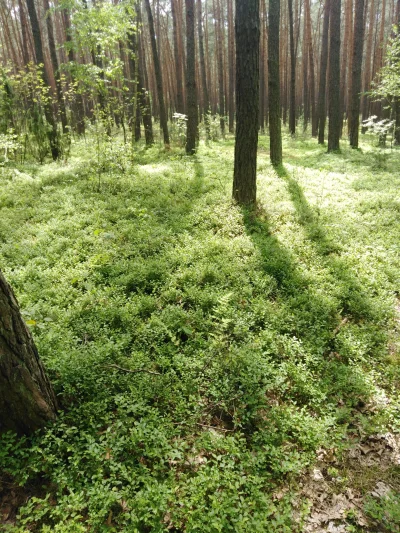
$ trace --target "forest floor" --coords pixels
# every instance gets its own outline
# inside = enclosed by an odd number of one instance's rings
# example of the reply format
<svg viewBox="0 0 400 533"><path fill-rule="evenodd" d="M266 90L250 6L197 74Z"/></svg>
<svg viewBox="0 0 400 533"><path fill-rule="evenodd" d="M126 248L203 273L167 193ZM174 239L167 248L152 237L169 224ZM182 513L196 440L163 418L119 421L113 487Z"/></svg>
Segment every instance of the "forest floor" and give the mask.
<svg viewBox="0 0 400 533"><path fill-rule="evenodd" d="M364 139L360 150L329 154L311 138L284 139L284 167L277 173L269 164L268 137L260 137L257 212L246 212L232 204L233 138L201 146L196 157L186 157L181 149L138 148L132 153L116 138L111 144L93 140L74 144L70 158L62 164L26 164L0 169L0 266L16 293L63 408L58 420L47 431L28 440L5 434L0 441L0 529L14 533L153 532L371 532L394 533L400 530L400 149L377 149L371 139Z"/></svg>

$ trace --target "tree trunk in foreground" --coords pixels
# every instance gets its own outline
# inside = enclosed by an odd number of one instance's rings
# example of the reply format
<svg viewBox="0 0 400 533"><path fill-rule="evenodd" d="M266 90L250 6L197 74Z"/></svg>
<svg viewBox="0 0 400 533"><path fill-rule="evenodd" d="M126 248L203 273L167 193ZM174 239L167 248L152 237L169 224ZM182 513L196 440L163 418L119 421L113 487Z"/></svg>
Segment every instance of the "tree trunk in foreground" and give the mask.
<svg viewBox="0 0 400 533"><path fill-rule="evenodd" d="M11 430L21 434L29 434L42 427L49 421L55 419L57 406L56 399L50 383L46 375L30 332L22 319L16 299L11 288L6 281L2 273L0 271L0 432Z"/></svg>
<svg viewBox="0 0 400 533"><path fill-rule="evenodd" d="M269 21L268 44L268 67L269 77L268 81L269 95L269 118L270 140L270 158L273 165L278 167L282 162L281 115L280 92L279 54L280 52L279 34L280 28L280 0L270 0L269 5Z"/></svg>
<svg viewBox="0 0 400 533"><path fill-rule="evenodd" d="M341 124L342 118L340 110L340 45L341 41L340 36L341 4L341 0L335 0L331 3L330 24L330 39L329 60L330 64L329 75L329 119L328 142L328 153L340 150L340 142Z"/></svg>
<svg viewBox="0 0 400 533"><path fill-rule="evenodd" d="M259 0L236 0L236 22L235 26L236 36L236 111L237 122L236 129L235 157L233 190L233 197L238 203L246 205L256 204L257 155L259 111L259 51L260 31Z"/></svg>

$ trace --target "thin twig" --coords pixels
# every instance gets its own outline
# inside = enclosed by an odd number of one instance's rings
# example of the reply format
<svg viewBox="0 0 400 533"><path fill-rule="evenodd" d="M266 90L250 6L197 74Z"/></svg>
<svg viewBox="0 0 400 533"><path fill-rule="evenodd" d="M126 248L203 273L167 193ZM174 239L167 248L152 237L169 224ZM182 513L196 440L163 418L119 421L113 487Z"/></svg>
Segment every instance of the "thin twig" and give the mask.
<svg viewBox="0 0 400 533"><path fill-rule="evenodd" d="M124 368L119 366L115 364L110 364L108 365L104 365L105 367L114 368L129 373L147 373L153 375L162 375L162 374L158 372L152 371L145 369L135 369L133 370Z"/></svg>

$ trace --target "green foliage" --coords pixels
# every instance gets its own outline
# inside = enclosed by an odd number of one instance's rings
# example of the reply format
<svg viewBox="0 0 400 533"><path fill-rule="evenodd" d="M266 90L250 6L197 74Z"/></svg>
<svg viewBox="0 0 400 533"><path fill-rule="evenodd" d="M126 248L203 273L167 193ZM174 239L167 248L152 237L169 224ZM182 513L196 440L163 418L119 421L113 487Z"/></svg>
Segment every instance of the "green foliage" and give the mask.
<svg viewBox="0 0 400 533"><path fill-rule="evenodd" d="M329 155L312 141L287 141L288 165L279 177L268 163L267 138L260 138L260 205L257 213L245 213L231 203L232 141L212 143L190 159L176 149L166 153L157 148L127 150L121 139L109 136L101 120L89 132L87 140L75 143L67 164L22 165L19 174L0 174L0 263L16 292L62 406L59 419L45 431L28 440L4 434L0 443L0 470L34 494L20 510L13 532L73 533L113 531L258 532L285 533L301 531L301 524L293 520L294 487L283 497L276 496L278 486L290 482L313 463L319 447L343 449L349 431L362 427L363 432L385 431L397 423L399 403L395 391L400 379L398 356L388 357L387 344L394 325L394 295L400 279L398 252L399 217L396 200L398 153L388 160L387 171L370 171L374 148L365 144L366 155L344 149L341 155ZM360 408L383 396L390 397L391 408L364 415Z"/></svg>
<svg viewBox="0 0 400 533"><path fill-rule="evenodd" d="M372 95L379 98L387 98L400 97L400 34L397 27L393 27L394 36L389 39L386 51L385 63L379 73L378 81L373 88Z"/></svg>
<svg viewBox="0 0 400 533"><path fill-rule="evenodd" d="M365 510L367 514L375 523L379 523L382 530L386 533L395 533L399 531L400 525L400 494L390 491L387 495L376 498L370 497L365 506Z"/></svg>

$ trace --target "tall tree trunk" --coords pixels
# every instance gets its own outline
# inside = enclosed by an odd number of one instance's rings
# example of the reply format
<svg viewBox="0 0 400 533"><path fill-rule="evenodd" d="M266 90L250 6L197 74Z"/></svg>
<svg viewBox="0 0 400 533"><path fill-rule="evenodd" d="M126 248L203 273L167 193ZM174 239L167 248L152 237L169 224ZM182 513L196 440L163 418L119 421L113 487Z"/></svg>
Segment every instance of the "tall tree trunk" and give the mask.
<svg viewBox="0 0 400 533"><path fill-rule="evenodd" d="M150 4L150 0L144 0L148 18L149 29L153 59L155 73L160 114L160 122L163 133L164 143L167 148L170 144L166 110L164 100L164 90L162 74L155 35L153 15Z"/></svg>
<svg viewBox="0 0 400 533"><path fill-rule="evenodd" d="M207 82L206 64L205 60L204 45L203 30L202 13L202 9L201 0L197 0L198 35L199 45L200 66L201 80L203 101L204 115L204 119L206 131L206 135L207 141L210 137L210 121L209 117L210 111L210 103L209 92Z"/></svg>
<svg viewBox="0 0 400 533"><path fill-rule="evenodd" d="M289 132L294 136L296 129L296 58L295 54L294 33L293 8L293 0L288 0L289 31L290 45L290 96L289 119Z"/></svg>
<svg viewBox="0 0 400 533"><path fill-rule="evenodd" d="M50 87L50 82L45 67L44 55L43 50L40 27L34 0L27 0L27 7L34 41L36 61L39 64L44 65L41 72L45 86ZM59 158L60 154L59 142L57 128L57 123L55 119L50 101L45 101L44 106L44 111L46 119L49 124L48 138L49 140L50 148L53 160L57 160Z"/></svg>
<svg viewBox="0 0 400 533"><path fill-rule="evenodd" d="M279 44L280 20L280 0L269 0L269 21L268 44L268 67L269 77L268 81L269 109L270 150L270 158L273 165L278 167L282 162L281 116L280 89Z"/></svg>
<svg viewBox="0 0 400 533"><path fill-rule="evenodd" d="M29 434L42 427L48 422L56 418L57 403L54 393L46 375L31 335L21 316L16 297L0 271L0 432L11 430L21 434Z"/></svg>
<svg viewBox="0 0 400 533"><path fill-rule="evenodd" d="M177 17L176 0L171 0L171 10L173 25L174 48L174 52L176 75L176 85L177 107L177 112L183 114L184 112L184 105L182 87L182 58L180 53L179 32L179 27Z"/></svg>
<svg viewBox="0 0 400 533"><path fill-rule="evenodd" d="M28 64L30 60L29 51L29 31L26 18L25 9L22 0L18 0L18 6L19 10L21 27L22 35L22 41L23 55L24 65Z"/></svg>
<svg viewBox="0 0 400 533"><path fill-rule="evenodd" d="M363 91L366 92L370 89L371 79L371 62L373 43L373 39L374 33L373 31L375 23L375 0L371 0L369 21L367 43L366 47ZM361 107L362 113L362 119L363 121L367 119L369 115L370 98L365 94L362 97ZM363 127L362 131L365 133L367 129Z"/></svg>
<svg viewBox="0 0 400 533"><path fill-rule="evenodd" d="M394 144L398 146L400 143L400 98L395 96L393 106L393 117L395 122L394 133ZM397 34L397 38L400 34L400 0L397 0L396 5L396 13L395 18L396 16Z"/></svg>
<svg viewBox="0 0 400 533"><path fill-rule="evenodd" d="M198 119L197 98L196 87L195 64L195 5L194 0L185 0L186 10L186 18L187 66L186 86L187 88L187 111L188 115L187 126L186 153L190 155L194 154L196 150L196 141L198 137Z"/></svg>
<svg viewBox="0 0 400 533"><path fill-rule="evenodd" d="M312 35L311 19L310 0L305 0L304 9L304 16L306 20L306 28L308 48L309 67L310 75L309 85L310 89L311 109L312 131L312 136L315 137L318 135L317 124L317 117L315 95L315 76L314 53Z"/></svg>
<svg viewBox="0 0 400 533"><path fill-rule="evenodd" d="M363 54L364 30L364 0L356 0L355 9L353 38L352 77L352 87L351 98L349 102L349 112L350 116L349 135L350 146L353 148L358 148L359 137L360 109L361 78Z"/></svg>
<svg viewBox="0 0 400 533"><path fill-rule="evenodd" d="M65 104L62 87L55 42L52 18L50 11L49 0L43 0L43 5L46 15L46 20L48 40L50 56L53 72L55 78L57 99L60 115L63 133L66 134L68 131L68 125Z"/></svg>
<svg viewBox="0 0 400 533"><path fill-rule="evenodd" d="M236 0L236 16L235 23L236 45L236 105L237 113L233 193L233 197L240 205L254 205L256 201L257 157L259 108L259 51L260 31L259 0Z"/></svg>
<svg viewBox="0 0 400 533"><path fill-rule="evenodd" d="M79 92L79 88L76 86L76 91L73 108L73 112L75 116L76 132L80 135L85 135L85 112L83 98L82 94ZM64 9L62 13L63 13L63 20L65 29L66 39L66 43L68 43L68 60L72 63L77 62L76 54L73 48L70 17L68 9ZM72 82L76 83L74 76L72 76Z"/></svg>
<svg viewBox="0 0 400 533"><path fill-rule="evenodd" d="M326 110L326 87L327 75L328 55L329 33L330 16L331 4L331 0L325 0L323 30L321 50L319 83L318 104L318 140L319 144L324 144L325 136Z"/></svg>
<svg viewBox="0 0 400 533"><path fill-rule="evenodd" d="M228 24L228 59L229 81L229 94L228 103L229 125L229 132L233 133L234 129L235 95L235 54L234 31L233 0L228 0L227 4Z"/></svg>
<svg viewBox="0 0 400 533"><path fill-rule="evenodd" d="M220 116L220 126L222 134L225 135L225 103L224 80L223 48L224 44L222 39L221 20L221 13L219 0L214 0L213 4L214 6L216 49L216 56L218 76L218 112Z"/></svg>
<svg viewBox="0 0 400 533"><path fill-rule="evenodd" d="M146 146L151 146L154 142L152 119L151 105L146 83L145 72L145 50L143 44L143 36L142 32L138 32L138 49L139 53L138 62L138 97L145 133ZM138 27L140 27L142 22L141 7L141 2L140 0L136 2L136 10Z"/></svg>
<svg viewBox="0 0 400 533"><path fill-rule="evenodd" d="M329 72L329 120L328 143L328 152L338 151L340 148L339 139L340 141L341 122L340 101L340 33L341 11L341 0L335 0L331 3L330 26L330 40L329 61L330 65Z"/></svg>

